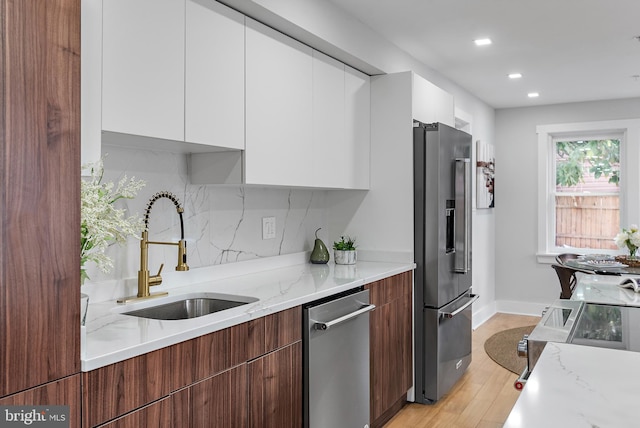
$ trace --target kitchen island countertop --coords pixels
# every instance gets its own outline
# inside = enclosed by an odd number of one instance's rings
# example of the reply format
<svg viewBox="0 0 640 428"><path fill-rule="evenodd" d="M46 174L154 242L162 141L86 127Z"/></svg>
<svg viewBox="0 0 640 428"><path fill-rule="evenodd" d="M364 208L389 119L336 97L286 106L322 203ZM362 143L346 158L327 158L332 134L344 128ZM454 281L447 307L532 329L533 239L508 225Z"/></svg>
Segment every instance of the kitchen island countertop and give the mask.
<svg viewBox="0 0 640 428"><path fill-rule="evenodd" d="M640 307L640 293L637 293L630 289L618 287L618 285L627 275L620 276L604 275L590 275L581 275L573 293L571 299L593 303Z"/></svg>
<svg viewBox="0 0 640 428"><path fill-rule="evenodd" d="M637 376L635 372L640 364L640 353L634 352L549 342L545 347L521 394L504 425L505 428L537 428L546 426L563 427L628 427L637 426L638 422L637 400L638 390Z"/></svg>
<svg viewBox="0 0 640 428"><path fill-rule="evenodd" d="M358 287L388 277L415 269L415 264L406 262L375 262L359 261L354 265L337 265L333 263L318 265L308 263L308 258L305 254L236 263L231 266L215 266L193 270L186 275L182 273L167 275L166 283L172 283L171 279L186 278L187 284L153 287L151 292L168 291L170 296L122 305L111 299L90 303L88 312L84 353L81 358L81 371L88 371L216 331ZM158 320L126 315L121 313L185 298L192 297L200 293L212 293L222 298L226 295L248 297L254 302L197 318L179 320ZM230 269L235 271L231 273L218 273Z"/></svg>
<svg viewBox="0 0 640 428"><path fill-rule="evenodd" d="M521 394L503 427L537 428L550 425L568 427L624 427L637 425L636 397L638 388L635 371L640 364L640 352L561 343L549 342L545 347ZM607 275L581 275L570 300L582 301L599 304L640 307L640 294L617 286L624 277Z"/></svg>

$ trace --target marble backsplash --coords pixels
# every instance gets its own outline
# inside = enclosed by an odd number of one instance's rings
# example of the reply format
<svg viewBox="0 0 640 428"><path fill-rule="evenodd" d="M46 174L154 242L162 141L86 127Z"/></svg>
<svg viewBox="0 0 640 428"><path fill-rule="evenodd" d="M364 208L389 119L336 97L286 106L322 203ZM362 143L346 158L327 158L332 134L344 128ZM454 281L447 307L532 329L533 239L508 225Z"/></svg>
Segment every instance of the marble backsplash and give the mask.
<svg viewBox="0 0 640 428"><path fill-rule="evenodd" d="M327 242L325 212L324 207L326 191L322 190L196 185L189 184L186 154L123 148L114 146L103 146L103 152L105 169L104 180L116 182L124 175L147 181L145 186L134 199L117 201L131 215L136 213L142 217L148 201L153 194L166 190L177 196L184 208L185 237L187 241L188 263L191 269L311 250L315 239L314 231L321 226L320 237ZM131 238L126 245L112 245L106 253L114 262L114 267L108 275L89 264L87 271L91 284L105 281L112 282L136 277L139 266L139 241ZM160 199L154 204L150 214L149 239L155 241L177 241L180 237L179 217L173 203L168 199ZM149 269L152 274L156 273L161 263L165 264L164 272L174 271L177 260L177 247L171 246L152 245L149 249ZM262 217L276 217L276 238L262 240Z"/></svg>

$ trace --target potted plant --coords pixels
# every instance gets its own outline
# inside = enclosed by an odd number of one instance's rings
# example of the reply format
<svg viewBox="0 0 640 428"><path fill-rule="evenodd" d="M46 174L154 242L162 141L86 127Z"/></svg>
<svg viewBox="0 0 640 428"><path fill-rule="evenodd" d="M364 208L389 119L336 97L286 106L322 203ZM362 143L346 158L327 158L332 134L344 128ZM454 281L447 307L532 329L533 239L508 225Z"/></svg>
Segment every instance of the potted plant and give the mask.
<svg viewBox="0 0 640 428"><path fill-rule="evenodd" d="M356 263L357 255L355 242L355 238L341 236L341 240L334 242L333 246L334 252L334 260L336 264L351 265Z"/></svg>

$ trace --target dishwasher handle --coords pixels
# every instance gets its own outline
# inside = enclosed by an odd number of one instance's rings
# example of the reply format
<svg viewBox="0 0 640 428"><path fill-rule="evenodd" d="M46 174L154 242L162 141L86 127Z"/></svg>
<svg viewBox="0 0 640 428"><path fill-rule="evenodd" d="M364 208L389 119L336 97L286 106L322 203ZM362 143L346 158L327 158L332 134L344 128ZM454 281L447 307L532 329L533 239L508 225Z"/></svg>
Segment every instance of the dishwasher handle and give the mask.
<svg viewBox="0 0 640 428"><path fill-rule="evenodd" d="M315 322L314 327L317 330L327 330L331 327L335 326L356 317L360 315L374 310L377 306L370 304L359 309L351 313L347 314L343 316L327 322Z"/></svg>

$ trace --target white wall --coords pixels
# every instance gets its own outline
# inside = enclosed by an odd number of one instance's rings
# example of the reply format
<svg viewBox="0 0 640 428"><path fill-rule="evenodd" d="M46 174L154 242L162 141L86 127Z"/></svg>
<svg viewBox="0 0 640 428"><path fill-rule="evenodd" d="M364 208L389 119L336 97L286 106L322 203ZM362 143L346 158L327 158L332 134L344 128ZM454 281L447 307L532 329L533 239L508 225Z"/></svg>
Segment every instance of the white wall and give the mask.
<svg viewBox="0 0 640 428"><path fill-rule="evenodd" d="M496 247L496 297L498 310L538 314L541 308L558 298L560 290L556 274L548 264L538 264L536 259L537 243L537 142L536 125L640 118L640 98L620 100L564 104L525 108L503 109L496 111L496 197Z"/></svg>

